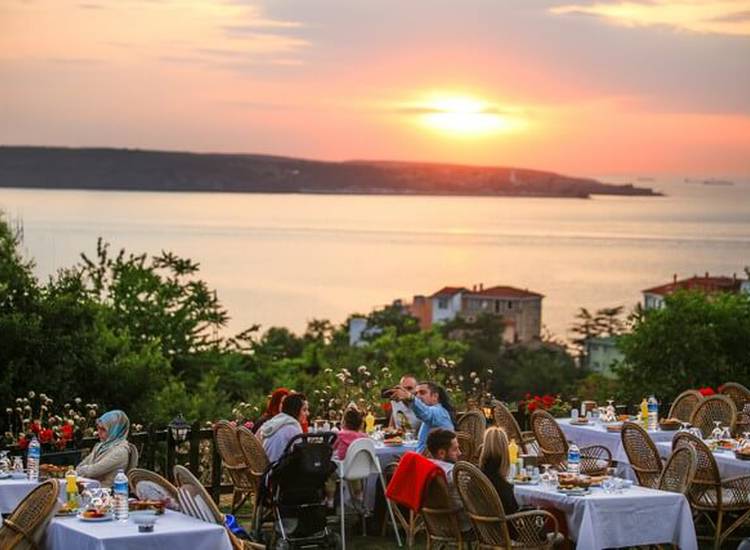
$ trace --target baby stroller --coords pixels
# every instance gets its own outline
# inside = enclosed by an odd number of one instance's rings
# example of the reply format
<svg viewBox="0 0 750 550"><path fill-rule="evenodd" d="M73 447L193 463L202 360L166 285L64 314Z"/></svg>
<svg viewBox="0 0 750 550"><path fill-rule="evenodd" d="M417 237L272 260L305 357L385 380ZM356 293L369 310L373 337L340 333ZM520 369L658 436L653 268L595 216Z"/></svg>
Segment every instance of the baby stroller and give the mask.
<svg viewBox="0 0 750 550"><path fill-rule="evenodd" d="M298 434L289 441L282 456L268 467L262 479L258 493L255 530L255 540L262 540L261 524L264 517L274 522L275 548L279 550L311 548L336 548L338 544L338 535L327 528L327 516L325 503L325 482L337 468L332 461L332 445L336 438L336 434L329 432L309 434Z"/></svg>

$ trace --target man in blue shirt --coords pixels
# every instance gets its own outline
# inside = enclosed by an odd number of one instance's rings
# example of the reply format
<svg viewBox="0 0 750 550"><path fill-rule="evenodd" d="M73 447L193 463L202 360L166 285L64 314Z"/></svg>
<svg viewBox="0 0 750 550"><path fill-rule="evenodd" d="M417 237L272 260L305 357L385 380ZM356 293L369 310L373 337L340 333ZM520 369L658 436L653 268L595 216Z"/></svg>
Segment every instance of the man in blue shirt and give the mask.
<svg viewBox="0 0 750 550"><path fill-rule="evenodd" d="M453 409L447 394L443 388L434 382L421 382L416 389L416 397L403 388L397 387L392 394L393 398L402 401L413 410L416 416L422 423L419 431L417 451L422 452L426 447L427 438L431 430L438 428L454 430Z"/></svg>

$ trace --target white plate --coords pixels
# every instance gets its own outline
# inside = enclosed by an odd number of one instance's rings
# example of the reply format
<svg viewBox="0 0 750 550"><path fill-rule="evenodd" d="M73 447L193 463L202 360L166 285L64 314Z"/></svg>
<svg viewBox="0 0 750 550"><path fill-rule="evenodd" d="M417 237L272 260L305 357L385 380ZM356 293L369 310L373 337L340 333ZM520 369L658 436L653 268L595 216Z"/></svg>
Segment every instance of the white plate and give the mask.
<svg viewBox="0 0 750 550"><path fill-rule="evenodd" d="M7 472L5 473L0 473L0 480L4 479L8 479L12 477L11 474L12 473Z"/></svg>
<svg viewBox="0 0 750 550"><path fill-rule="evenodd" d="M114 519L114 515L112 513L108 513L102 517L94 518L86 518L84 517L80 514L77 515L78 519L85 522L101 522L110 521Z"/></svg>
<svg viewBox="0 0 750 550"><path fill-rule="evenodd" d="M590 494L590 489L584 489L580 488L572 489L562 489L558 488L557 491L562 494L570 496L584 496Z"/></svg>
<svg viewBox="0 0 750 550"><path fill-rule="evenodd" d="M28 475L24 472L11 472L10 477L13 479L27 479Z"/></svg>

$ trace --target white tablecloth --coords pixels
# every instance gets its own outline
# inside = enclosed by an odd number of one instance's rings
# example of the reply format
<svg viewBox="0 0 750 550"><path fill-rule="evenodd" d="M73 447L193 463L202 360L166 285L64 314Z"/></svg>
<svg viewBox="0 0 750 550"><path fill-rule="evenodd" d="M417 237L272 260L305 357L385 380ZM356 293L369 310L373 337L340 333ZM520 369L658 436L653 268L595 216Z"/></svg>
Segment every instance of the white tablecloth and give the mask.
<svg viewBox="0 0 750 550"><path fill-rule="evenodd" d="M536 506L553 507L560 510L566 515L570 537L576 542L578 550L598 550L607 548L669 543L676 544L682 550L696 550L698 546L690 506L683 495L634 486L618 494L608 494L599 488L592 488L591 494L583 497L573 497L546 490L539 486L523 486L515 485L514 491L519 504Z"/></svg>
<svg viewBox="0 0 750 550"><path fill-rule="evenodd" d="M576 443L579 447L583 447L593 445L602 445L609 449L612 454L612 459L618 462L629 464L626 453L622 444L620 432L608 432L604 425L594 422L589 425L579 426L570 424L570 419L558 419L557 421L568 440ZM672 431L663 431L659 430L653 431L649 430L648 434L655 443L666 441L670 442L676 432Z"/></svg>
<svg viewBox="0 0 750 550"><path fill-rule="evenodd" d="M750 475L750 460L743 460L737 459L733 452L714 452L713 455L717 463L720 475L722 479L746 475ZM671 442L662 442L657 444L657 448L662 457L667 458L671 453Z"/></svg>
<svg viewBox="0 0 750 550"><path fill-rule="evenodd" d="M8 514L12 512L18 504L32 489L38 485L38 482L32 482L25 477L20 479L4 479L0 480L0 514ZM65 502L65 491L64 489L65 479L59 480L60 488L59 501ZM99 487L100 483L94 480L78 478L88 486L95 487Z"/></svg>
<svg viewBox="0 0 750 550"><path fill-rule="evenodd" d="M126 522L115 521L99 522L84 522L75 517L65 518L55 518L51 521L42 544L43 550L131 550L135 548L146 550L186 549L195 550L231 550L231 544L223 526L203 522L180 513L167 510L165 514L158 517L152 533L140 533L132 517Z"/></svg>
<svg viewBox="0 0 750 550"><path fill-rule="evenodd" d="M417 441L409 442L397 447L386 446L381 443L375 443L375 452L380 464L382 470L391 463L395 462L404 454L409 451L416 451ZM366 508L370 510L374 509L379 480L377 475L371 475L365 480L363 489L364 501ZM348 488L345 487L345 497L348 501Z"/></svg>

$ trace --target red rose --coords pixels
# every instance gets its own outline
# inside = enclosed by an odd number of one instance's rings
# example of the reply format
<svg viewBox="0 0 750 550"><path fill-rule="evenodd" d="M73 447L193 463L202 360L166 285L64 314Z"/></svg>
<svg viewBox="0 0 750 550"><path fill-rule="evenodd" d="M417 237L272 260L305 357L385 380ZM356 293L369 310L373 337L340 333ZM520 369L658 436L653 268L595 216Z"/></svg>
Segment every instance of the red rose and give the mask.
<svg viewBox="0 0 750 550"><path fill-rule="evenodd" d="M30 426L30 430L35 434L39 434L41 430L41 427L38 422L32 422Z"/></svg>
<svg viewBox="0 0 750 550"><path fill-rule="evenodd" d="M386 413L390 413L392 410L392 406L389 400L386 402L382 403L381 407L384 412Z"/></svg>
<svg viewBox="0 0 750 550"><path fill-rule="evenodd" d="M705 397L715 395L716 392L710 387L703 387L698 390L701 395Z"/></svg>
<svg viewBox="0 0 750 550"><path fill-rule="evenodd" d="M537 404L536 399L535 401L531 401L527 406L528 411L531 412L535 411L537 407Z"/></svg>
<svg viewBox="0 0 750 550"><path fill-rule="evenodd" d="M63 439L66 440L71 440L73 437L73 432L74 432L73 428L74 427L69 424L65 423L61 428L61 434Z"/></svg>
<svg viewBox="0 0 750 550"><path fill-rule="evenodd" d="M53 440L53 435L54 435L52 430L48 428L40 430L39 435L39 439L42 444L49 443Z"/></svg>
<svg viewBox="0 0 750 550"><path fill-rule="evenodd" d="M24 435L20 436L17 442L19 449L24 450L26 450L29 444L29 442L26 438Z"/></svg>

